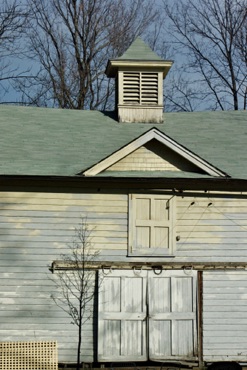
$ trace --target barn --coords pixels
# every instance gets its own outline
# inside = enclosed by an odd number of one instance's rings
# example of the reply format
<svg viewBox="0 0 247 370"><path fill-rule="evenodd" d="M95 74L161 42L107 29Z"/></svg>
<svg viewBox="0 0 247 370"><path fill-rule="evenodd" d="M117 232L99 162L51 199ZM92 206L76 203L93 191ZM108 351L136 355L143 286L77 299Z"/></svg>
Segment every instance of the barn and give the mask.
<svg viewBox="0 0 247 370"><path fill-rule="evenodd" d="M75 230L83 219L87 220L92 245L97 254L89 266L95 277L93 306L93 317L83 325L81 359L83 363L95 367L132 362L144 367L150 364L180 364L201 368L212 363L242 364L247 362L247 169L246 161L247 111L163 113L163 80L173 63L160 58L138 38L120 58L109 61L106 70L107 77L116 79L116 108L115 112L81 111L0 105L0 342L58 341L58 363L67 364L76 362L77 333L69 315L57 306L51 296L55 288L53 279L60 271L74 268L63 263L60 256L71 251L68 247L75 235Z"/></svg>

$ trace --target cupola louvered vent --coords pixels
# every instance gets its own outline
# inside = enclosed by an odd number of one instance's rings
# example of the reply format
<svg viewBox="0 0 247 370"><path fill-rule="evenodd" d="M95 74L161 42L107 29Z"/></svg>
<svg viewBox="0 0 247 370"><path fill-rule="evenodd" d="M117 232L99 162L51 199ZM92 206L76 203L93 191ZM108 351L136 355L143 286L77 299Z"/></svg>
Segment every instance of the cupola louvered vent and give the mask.
<svg viewBox="0 0 247 370"><path fill-rule="evenodd" d="M156 105L158 104L158 73L154 72L123 72L123 103L125 104Z"/></svg>

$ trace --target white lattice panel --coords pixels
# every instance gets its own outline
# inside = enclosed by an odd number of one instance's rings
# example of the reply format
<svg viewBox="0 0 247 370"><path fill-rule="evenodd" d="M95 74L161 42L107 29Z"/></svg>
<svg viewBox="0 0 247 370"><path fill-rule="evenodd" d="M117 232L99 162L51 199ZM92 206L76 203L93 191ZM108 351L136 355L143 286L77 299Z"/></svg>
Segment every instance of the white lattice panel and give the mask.
<svg viewBox="0 0 247 370"><path fill-rule="evenodd" d="M57 343L54 341L36 341L34 342L0 342L0 369L3 370L58 370L57 347Z"/></svg>

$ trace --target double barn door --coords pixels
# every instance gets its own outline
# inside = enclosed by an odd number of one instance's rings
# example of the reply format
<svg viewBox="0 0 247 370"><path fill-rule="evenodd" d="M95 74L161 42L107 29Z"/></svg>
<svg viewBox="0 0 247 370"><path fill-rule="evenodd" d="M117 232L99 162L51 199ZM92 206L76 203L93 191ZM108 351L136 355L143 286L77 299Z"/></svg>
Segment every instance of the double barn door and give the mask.
<svg viewBox="0 0 247 370"><path fill-rule="evenodd" d="M196 271L153 271L115 270L106 275L102 273L102 282L99 289L98 349L98 361L145 361L149 359L154 361L177 360L193 360L197 358L196 296Z"/></svg>

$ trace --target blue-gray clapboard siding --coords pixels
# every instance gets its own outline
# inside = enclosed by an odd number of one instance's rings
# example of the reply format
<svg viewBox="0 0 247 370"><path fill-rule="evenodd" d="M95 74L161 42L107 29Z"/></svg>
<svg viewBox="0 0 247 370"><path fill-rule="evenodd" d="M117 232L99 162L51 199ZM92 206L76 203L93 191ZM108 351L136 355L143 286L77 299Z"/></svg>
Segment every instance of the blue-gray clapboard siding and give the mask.
<svg viewBox="0 0 247 370"><path fill-rule="evenodd" d="M128 194L50 193L1 192L0 198L0 341L57 339L59 348L59 361L74 361L76 357L76 327L70 324L70 318L56 307L50 297L54 288L49 278L50 274L49 267L53 260L59 259L60 254L67 251L67 246L74 238L74 228L79 226L81 217L87 217L87 221L92 229L92 245L101 251L101 260L126 261L147 261L150 257L127 257L128 217ZM211 195L202 197L192 195L188 197L178 197L176 204L176 233L180 238L176 246L174 262L242 262L247 261L247 252L245 247L247 240L247 202L245 198L234 199ZM84 328L84 339L82 361L92 361L94 354L93 323L88 322ZM159 256L156 261L162 261Z"/></svg>
<svg viewBox="0 0 247 370"><path fill-rule="evenodd" d="M203 273L203 348L204 360L209 362L214 361L233 361L246 362L247 358L247 271L211 271Z"/></svg>
<svg viewBox="0 0 247 370"><path fill-rule="evenodd" d="M114 259L118 259L121 255L126 256L128 230L128 219L127 214L128 198L127 194L118 195L102 194L62 194L2 193L0 200L0 231L2 258L8 259L10 254L19 254L20 259L25 257L29 260L36 260L36 256L28 253L33 247L40 248L39 254L47 263L47 256L51 262L55 251L63 251L66 246L74 237L74 227L78 226L81 217L87 217L89 223L92 228L92 239L94 246L102 251L104 256L116 255ZM211 261L216 258L220 261L226 261L233 256L236 261L247 260L247 253L244 246L247 241L247 199L216 198L211 195L209 198L187 197L177 199L176 222L175 221L176 234L181 239L176 244L176 251L175 255L177 261Z"/></svg>

